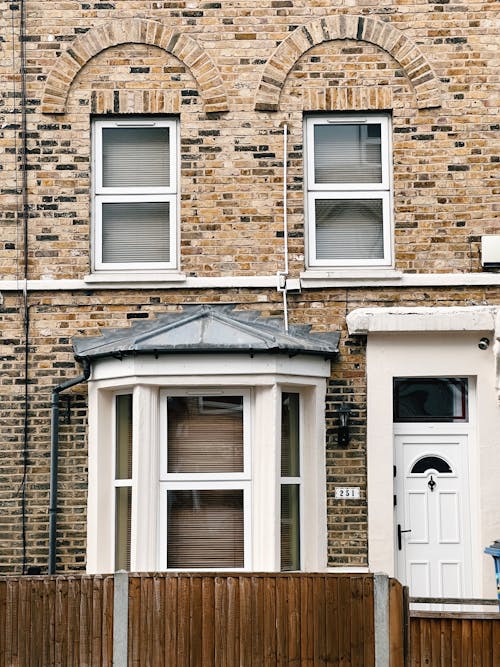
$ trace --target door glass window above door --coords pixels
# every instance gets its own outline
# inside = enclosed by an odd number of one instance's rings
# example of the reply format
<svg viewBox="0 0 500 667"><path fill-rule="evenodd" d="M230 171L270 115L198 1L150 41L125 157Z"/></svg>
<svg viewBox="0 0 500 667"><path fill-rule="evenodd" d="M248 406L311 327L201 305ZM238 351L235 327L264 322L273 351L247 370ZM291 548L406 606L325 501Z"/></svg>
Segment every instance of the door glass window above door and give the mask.
<svg viewBox="0 0 500 667"><path fill-rule="evenodd" d="M468 382L467 378L427 377L418 378L403 377L394 379L394 422L468 422Z"/></svg>

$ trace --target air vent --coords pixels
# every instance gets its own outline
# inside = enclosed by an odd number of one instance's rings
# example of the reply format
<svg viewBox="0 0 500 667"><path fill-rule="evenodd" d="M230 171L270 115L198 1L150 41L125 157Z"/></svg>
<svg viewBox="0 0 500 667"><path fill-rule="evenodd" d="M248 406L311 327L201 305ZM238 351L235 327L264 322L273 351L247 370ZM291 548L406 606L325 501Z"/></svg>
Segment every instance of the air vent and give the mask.
<svg viewBox="0 0 500 667"><path fill-rule="evenodd" d="M483 267L487 269L490 268L500 268L500 235L486 235L481 237L481 262Z"/></svg>

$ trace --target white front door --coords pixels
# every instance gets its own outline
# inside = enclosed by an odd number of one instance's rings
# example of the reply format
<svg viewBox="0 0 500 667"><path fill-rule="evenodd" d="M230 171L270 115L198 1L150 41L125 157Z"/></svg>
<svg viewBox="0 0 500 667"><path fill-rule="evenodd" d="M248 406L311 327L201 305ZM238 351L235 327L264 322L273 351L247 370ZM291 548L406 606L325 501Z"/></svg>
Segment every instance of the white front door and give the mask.
<svg viewBox="0 0 500 667"><path fill-rule="evenodd" d="M395 438L395 540L397 555L398 577L404 584L409 586L411 596L434 597L468 597L472 595L472 580L470 566L470 523L467 451L468 437L467 433L449 433L455 430L454 426L436 425L406 425L396 425Z"/></svg>

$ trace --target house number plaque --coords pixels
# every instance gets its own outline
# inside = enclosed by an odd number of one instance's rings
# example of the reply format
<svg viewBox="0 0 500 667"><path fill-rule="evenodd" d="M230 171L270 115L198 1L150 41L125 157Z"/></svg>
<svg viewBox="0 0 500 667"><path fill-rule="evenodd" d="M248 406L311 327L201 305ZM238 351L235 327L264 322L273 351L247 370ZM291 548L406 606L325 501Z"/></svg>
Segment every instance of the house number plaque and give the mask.
<svg viewBox="0 0 500 667"><path fill-rule="evenodd" d="M360 499L360 487L337 487L335 490L335 499Z"/></svg>

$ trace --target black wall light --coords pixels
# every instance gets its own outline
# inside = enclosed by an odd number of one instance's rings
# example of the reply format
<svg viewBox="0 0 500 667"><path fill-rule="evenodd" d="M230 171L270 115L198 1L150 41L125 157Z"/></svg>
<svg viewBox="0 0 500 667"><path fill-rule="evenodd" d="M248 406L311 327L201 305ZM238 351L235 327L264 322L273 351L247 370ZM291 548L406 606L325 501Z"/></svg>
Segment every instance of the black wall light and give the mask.
<svg viewBox="0 0 500 667"><path fill-rule="evenodd" d="M349 418L351 411L347 404L343 403L339 409L338 445L342 447L346 447L348 445L350 436L349 431Z"/></svg>

